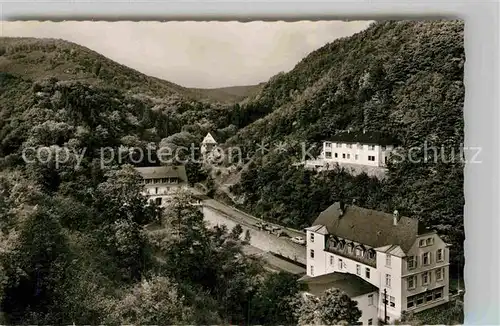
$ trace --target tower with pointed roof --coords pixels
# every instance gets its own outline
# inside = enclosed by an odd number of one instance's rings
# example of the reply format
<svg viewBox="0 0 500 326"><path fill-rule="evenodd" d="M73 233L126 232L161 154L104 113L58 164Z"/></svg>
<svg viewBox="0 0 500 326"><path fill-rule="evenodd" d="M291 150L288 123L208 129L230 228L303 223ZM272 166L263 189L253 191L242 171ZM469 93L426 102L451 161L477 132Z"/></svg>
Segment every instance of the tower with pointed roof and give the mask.
<svg viewBox="0 0 500 326"><path fill-rule="evenodd" d="M201 154L204 155L211 152L215 147L217 144L216 140L214 138L209 131L205 137L202 142L200 148L201 146Z"/></svg>

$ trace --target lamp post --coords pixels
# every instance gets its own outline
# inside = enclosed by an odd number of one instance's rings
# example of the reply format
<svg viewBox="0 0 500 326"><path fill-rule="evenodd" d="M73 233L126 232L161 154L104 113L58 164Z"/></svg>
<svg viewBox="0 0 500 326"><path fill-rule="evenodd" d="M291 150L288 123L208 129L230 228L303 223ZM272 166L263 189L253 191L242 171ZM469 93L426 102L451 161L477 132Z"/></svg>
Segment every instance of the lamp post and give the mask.
<svg viewBox="0 0 500 326"><path fill-rule="evenodd" d="M388 323L387 322L387 289L384 289L384 324Z"/></svg>

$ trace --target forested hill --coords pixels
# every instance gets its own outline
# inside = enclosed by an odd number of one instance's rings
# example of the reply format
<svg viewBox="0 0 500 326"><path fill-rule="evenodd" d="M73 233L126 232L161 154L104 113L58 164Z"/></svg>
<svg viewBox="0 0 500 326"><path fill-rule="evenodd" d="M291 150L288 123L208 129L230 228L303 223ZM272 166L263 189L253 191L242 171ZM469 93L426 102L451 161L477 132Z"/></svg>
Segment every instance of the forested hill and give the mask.
<svg viewBox="0 0 500 326"><path fill-rule="evenodd" d="M0 71L8 73L34 81L42 79L50 76L62 80L71 80L94 85L112 87L136 93L162 98L173 95L177 95L192 100L204 100L212 102L233 102L241 100L248 94L252 94L257 86L244 86L233 88L209 89L193 89L181 86L165 80L146 75L126 66L120 64L86 47L67 41L59 39L0 37Z"/></svg>
<svg viewBox="0 0 500 326"><path fill-rule="evenodd" d="M281 154L271 152L263 157L258 157L233 190L244 202L243 208L261 216L297 227L309 225L319 212L337 200L355 201L358 205L390 212L396 209L405 215L419 218L445 235L445 240L453 244L454 259L460 259L463 237L463 166L459 152L463 139L463 106L464 94L463 71L465 59L463 41L463 23L458 21L391 21L375 23L365 30L350 37L337 40L313 52L296 65L292 71L274 76L258 94L239 106L239 117L248 123L226 144L242 146L251 153L261 141L271 145L282 141L289 144L288 152ZM405 156L405 161L389 165L388 178L384 181L373 180L364 175L353 177L341 171L317 174L292 167L293 159L300 159L300 142L307 142L308 146L333 136L337 130L347 129L385 132L398 139L402 144L400 153ZM424 158L423 148L436 146L437 150ZM417 146L413 162L408 161L408 149ZM436 151L439 155L442 146L444 158L432 156Z"/></svg>

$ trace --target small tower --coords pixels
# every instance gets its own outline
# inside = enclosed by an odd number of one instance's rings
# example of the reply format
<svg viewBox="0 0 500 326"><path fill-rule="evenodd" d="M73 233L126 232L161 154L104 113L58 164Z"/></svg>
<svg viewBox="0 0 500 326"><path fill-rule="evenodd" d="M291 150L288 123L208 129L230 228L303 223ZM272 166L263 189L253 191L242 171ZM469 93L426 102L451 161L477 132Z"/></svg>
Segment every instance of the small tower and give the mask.
<svg viewBox="0 0 500 326"><path fill-rule="evenodd" d="M201 154L204 155L211 152L217 144L217 143L214 138L210 133L208 133L203 140L201 144Z"/></svg>

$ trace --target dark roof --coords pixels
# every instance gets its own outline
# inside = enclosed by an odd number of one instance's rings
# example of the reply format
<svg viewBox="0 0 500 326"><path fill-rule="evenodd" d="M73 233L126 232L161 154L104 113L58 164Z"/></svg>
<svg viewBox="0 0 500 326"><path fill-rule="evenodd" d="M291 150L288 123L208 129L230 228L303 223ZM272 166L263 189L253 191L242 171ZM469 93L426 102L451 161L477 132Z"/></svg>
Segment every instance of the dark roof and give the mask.
<svg viewBox="0 0 500 326"><path fill-rule="evenodd" d="M314 277L306 276L302 277L299 282L306 284L308 289L307 292L317 296L323 295L325 291L331 288L336 288L346 293L349 297L353 298L358 296L376 291L378 291L378 288L362 279L354 274L335 272Z"/></svg>
<svg viewBox="0 0 500 326"><path fill-rule="evenodd" d="M341 131L338 132L327 140L326 141L338 142L351 143L372 144L377 145L397 145L399 142L393 137L389 135L378 132L370 131Z"/></svg>
<svg viewBox="0 0 500 326"><path fill-rule="evenodd" d="M187 182L187 176L186 171L184 166L181 165L177 166L169 166L147 167L137 167L136 169L142 177L143 179L162 178L178 178L183 182Z"/></svg>
<svg viewBox="0 0 500 326"><path fill-rule="evenodd" d="M384 212L367 209L352 205L345 205L344 210L344 214L340 217L340 203L336 202L318 215L312 225L324 225L330 234L375 248L381 247L387 245L399 245L405 253L409 250L414 243L419 233L424 232L423 227L417 219L400 216L397 225L393 225L393 215Z"/></svg>

